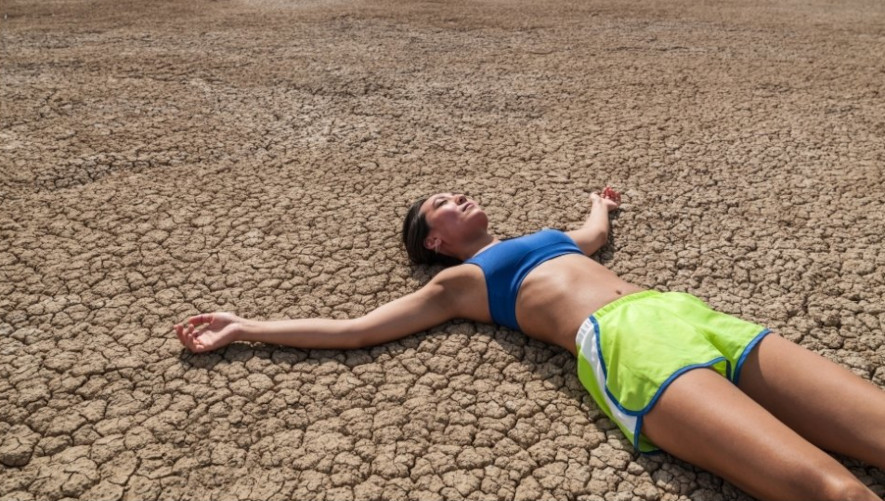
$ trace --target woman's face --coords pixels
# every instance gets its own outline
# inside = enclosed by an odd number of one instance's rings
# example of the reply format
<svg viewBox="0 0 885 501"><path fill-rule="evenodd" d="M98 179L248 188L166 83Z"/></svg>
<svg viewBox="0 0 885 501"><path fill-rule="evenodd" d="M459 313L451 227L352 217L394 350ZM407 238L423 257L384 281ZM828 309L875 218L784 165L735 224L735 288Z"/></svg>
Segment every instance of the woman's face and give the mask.
<svg viewBox="0 0 885 501"><path fill-rule="evenodd" d="M466 237L468 238L478 231L487 231L488 219L481 207L472 199L463 194L455 193L440 193L429 197L422 206L421 210L431 230L425 242L426 247L432 249L437 248L446 242L453 243Z"/></svg>

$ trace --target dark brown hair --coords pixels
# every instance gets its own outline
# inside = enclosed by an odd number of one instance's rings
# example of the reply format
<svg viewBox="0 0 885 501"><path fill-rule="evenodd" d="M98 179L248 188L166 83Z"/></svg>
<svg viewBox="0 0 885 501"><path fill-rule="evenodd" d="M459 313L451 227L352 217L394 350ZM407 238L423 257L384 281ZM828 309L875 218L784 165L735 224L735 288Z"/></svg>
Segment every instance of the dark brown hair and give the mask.
<svg viewBox="0 0 885 501"><path fill-rule="evenodd" d="M413 203L404 220L402 231L402 238L409 258L412 264L419 265L432 265L439 264L445 266L459 265L462 261L454 257L439 253L425 247L424 242L430 232L430 228L424 215L419 210L429 197L424 197Z"/></svg>

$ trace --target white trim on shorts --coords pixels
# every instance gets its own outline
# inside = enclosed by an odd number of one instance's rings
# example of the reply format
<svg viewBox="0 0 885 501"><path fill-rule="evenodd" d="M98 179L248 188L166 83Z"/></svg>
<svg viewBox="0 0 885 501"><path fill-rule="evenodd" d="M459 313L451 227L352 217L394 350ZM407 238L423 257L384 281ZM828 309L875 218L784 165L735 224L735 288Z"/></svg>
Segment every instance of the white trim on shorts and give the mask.
<svg viewBox="0 0 885 501"><path fill-rule="evenodd" d="M606 377L601 356L598 350L599 343L597 341L598 331L592 316L583 322L576 337L576 343L579 349L579 356L583 356L593 371L595 381L599 391L610 411L610 416L613 420L617 420L623 429L634 430L634 435L638 432L639 416L633 416L626 413L611 398L606 388ZM627 437L631 442L635 442L635 436Z"/></svg>

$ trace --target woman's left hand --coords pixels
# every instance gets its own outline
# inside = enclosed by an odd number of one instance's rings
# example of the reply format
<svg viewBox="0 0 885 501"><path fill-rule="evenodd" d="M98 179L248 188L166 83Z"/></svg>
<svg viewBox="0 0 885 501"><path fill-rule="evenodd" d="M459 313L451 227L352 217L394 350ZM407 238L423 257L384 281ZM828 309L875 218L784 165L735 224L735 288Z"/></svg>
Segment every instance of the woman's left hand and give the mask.
<svg viewBox="0 0 885 501"><path fill-rule="evenodd" d="M621 194L610 187L606 187L602 192L602 194L592 193L590 196L592 204L601 203L606 209L609 212L613 211L619 208L621 200Z"/></svg>

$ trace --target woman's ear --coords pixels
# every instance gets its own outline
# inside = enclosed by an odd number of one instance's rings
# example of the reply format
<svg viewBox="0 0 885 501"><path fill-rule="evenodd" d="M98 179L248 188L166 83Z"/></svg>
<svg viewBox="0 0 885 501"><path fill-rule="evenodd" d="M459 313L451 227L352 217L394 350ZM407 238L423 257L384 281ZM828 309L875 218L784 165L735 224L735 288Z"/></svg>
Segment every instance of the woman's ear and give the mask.
<svg viewBox="0 0 885 501"><path fill-rule="evenodd" d="M439 247L441 243L438 237L428 237L424 241L424 247L429 250L436 252L438 252Z"/></svg>

